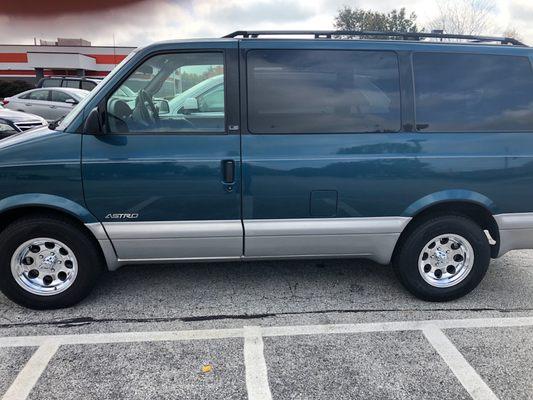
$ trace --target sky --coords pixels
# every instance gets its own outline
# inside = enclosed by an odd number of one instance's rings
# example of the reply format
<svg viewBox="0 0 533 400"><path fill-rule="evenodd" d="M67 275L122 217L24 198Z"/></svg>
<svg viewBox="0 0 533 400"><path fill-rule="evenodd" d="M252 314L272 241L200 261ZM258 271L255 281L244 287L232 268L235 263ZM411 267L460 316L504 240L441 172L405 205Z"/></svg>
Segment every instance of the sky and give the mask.
<svg viewBox="0 0 533 400"><path fill-rule="evenodd" d="M404 7L410 12L414 11L418 17L418 25L423 26L437 16L439 0L246 0L82 0L47 0L35 8L33 0L0 0L4 6L0 6L0 44L32 44L35 38L52 40L58 37L85 38L95 45L140 46L156 41L173 39L219 37L236 30L279 29L333 29L334 18L339 8L346 5L379 11L389 11L394 8ZM491 15L491 30L485 34L500 34L510 28L516 30L525 42L533 45L533 0L488 0L494 2L495 7Z"/></svg>

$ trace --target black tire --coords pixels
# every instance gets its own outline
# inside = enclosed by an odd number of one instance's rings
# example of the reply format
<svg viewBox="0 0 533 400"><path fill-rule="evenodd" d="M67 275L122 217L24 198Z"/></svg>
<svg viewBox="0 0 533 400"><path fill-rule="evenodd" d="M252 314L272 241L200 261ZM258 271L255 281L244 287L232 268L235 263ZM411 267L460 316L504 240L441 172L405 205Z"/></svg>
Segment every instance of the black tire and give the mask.
<svg viewBox="0 0 533 400"><path fill-rule="evenodd" d="M442 216L427 220L414 227L400 245L393 261L393 265L400 280L407 290L417 297L423 300L438 302L454 300L467 294L476 288L486 274L490 261L490 245L484 231L473 221L466 217L455 215ZM462 281L458 282L453 286L443 288L434 286L425 281L419 269L419 258L426 244L440 235L453 234L458 235L467 240L472 247L474 255L474 259L472 268Z"/></svg>
<svg viewBox="0 0 533 400"><path fill-rule="evenodd" d="M103 269L104 264L101 255L89 235L68 219L44 216L32 216L19 219L7 226L0 234L0 290L10 299L18 304L31 309L54 309L72 306L80 301L90 293ZM27 241L42 237L58 240L63 243L71 249L77 261L77 275L69 288L59 294L47 295L38 295L30 292L17 283L11 270L11 259L17 248Z"/></svg>

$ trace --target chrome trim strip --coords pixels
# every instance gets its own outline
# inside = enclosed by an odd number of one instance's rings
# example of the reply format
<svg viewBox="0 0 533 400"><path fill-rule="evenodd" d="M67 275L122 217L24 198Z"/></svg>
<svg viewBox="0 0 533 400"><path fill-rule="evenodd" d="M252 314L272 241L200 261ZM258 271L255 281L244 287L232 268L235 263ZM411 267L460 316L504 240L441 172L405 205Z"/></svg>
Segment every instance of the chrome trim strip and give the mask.
<svg viewBox="0 0 533 400"><path fill-rule="evenodd" d="M298 219L284 219L244 220L244 225L246 237L262 236L323 235L364 234L401 233L412 218L406 217L362 217L360 218L320 218Z"/></svg>
<svg viewBox="0 0 533 400"><path fill-rule="evenodd" d="M188 262L192 263L196 262L217 261L215 262L232 261L239 261L243 259L243 256L231 257L200 257L178 258L169 258L135 259L118 259L118 261L121 265L141 263L143 264L150 263L179 263Z"/></svg>
<svg viewBox="0 0 533 400"><path fill-rule="evenodd" d="M152 239L175 238L203 238L226 237L242 237L243 231L241 220L210 220L206 221L176 221L124 222L104 222L103 225L112 240L121 239Z"/></svg>
<svg viewBox="0 0 533 400"><path fill-rule="evenodd" d="M499 228L500 243L498 257L500 257L509 251L521 249L533 249L533 213L509 213L505 214L493 215Z"/></svg>

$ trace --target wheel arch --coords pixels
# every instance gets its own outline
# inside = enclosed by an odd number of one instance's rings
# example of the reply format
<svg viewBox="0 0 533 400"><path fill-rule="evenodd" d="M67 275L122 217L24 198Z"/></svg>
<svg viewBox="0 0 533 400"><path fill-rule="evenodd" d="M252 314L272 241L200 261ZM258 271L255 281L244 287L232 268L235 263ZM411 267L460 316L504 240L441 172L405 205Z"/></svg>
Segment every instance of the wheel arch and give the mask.
<svg viewBox="0 0 533 400"><path fill-rule="evenodd" d="M4 199L0 201L0 231L2 231L11 223L20 218L35 215L43 216L44 215L68 220L80 228L92 240L101 256L103 261L109 266L116 258L113 257L114 250L104 231L105 239L95 236L95 229L90 229L89 226L100 225L99 221L85 208L71 200L52 195L32 194L30 195L19 195Z"/></svg>
<svg viewBox="0 0 533 400"><path fill-rule="evenodd" d="M428 219L440 215L460 215L471 219L475 222L484 230L488 231L491 237L496 243L491 245L491 257L496 258L499 252L500 240L499 230L494 214L495 207L493 202L485 196L478 193L466 191L449 191L433 194L425 197L412 204L402 215L411 217L411 219L402 232L398 240L394 250L393 257L394 258L399 248L407 236L419 225Z"/></svg>
<svg viewBox="0 0 533 400"><path fill-rule="evenodd" d="M44 211L58 212L71 217L83 224L99 222L86 208L72 200L62 197L48 194L34 193L27 193L8 197L0 200L0 222L5 216L18 212L22 209L40 209Z"/></svg>

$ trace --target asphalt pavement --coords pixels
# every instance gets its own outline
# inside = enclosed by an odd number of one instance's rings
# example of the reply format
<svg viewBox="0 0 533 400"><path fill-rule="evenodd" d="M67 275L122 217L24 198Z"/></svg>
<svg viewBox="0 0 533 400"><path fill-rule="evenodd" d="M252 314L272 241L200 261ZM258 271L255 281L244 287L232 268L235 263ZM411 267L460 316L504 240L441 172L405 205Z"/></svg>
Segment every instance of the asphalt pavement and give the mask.
<svg viewBox="0 0 533 400"><path fill-rule="evenodd" d="M403 399L533 399L533 251L517 251L493 261L486 277L479 288L464 298L448 303L428 303L416 299L402 288L390 267L360 260L283 261L136 266L105 274L90 297L73 308L53 311L31 311L15 305L0 295L0 395L4 399Z"/></svg>

